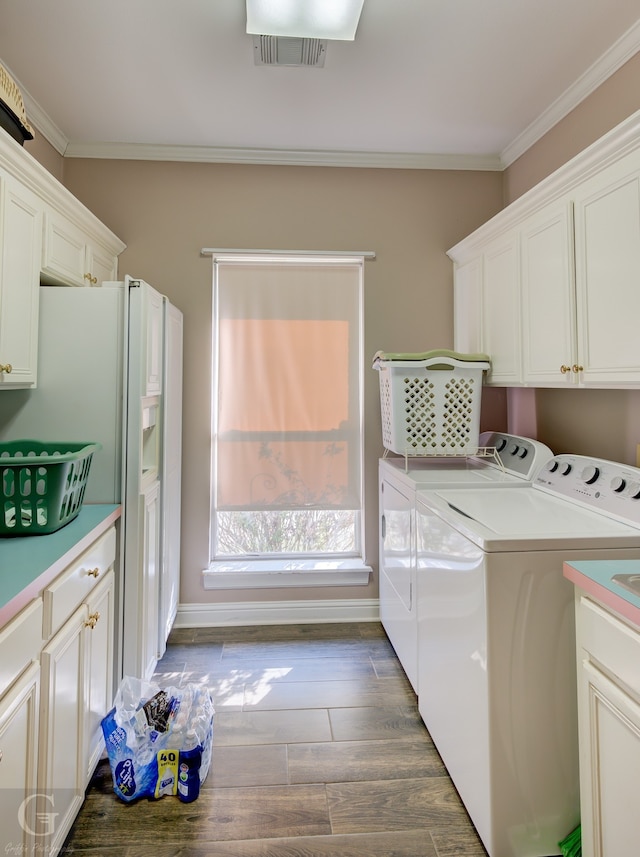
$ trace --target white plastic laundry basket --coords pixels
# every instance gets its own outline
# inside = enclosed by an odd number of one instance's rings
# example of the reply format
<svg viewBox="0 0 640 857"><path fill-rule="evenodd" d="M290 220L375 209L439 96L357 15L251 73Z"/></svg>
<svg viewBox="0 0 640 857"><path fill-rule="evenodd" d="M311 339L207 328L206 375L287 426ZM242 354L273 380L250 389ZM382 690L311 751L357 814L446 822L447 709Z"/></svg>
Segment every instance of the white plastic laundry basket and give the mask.
<svg viewBox="0 0 640 857"><path fill-rule="evenodd" d="M422 360L407 360L376 358L373 365L379 372L383 443L385 449L402 455L413 456L439 456L471 454L478 448L481 397L483 372L491 367L488 360L466 360L439 353Z"/></svg>

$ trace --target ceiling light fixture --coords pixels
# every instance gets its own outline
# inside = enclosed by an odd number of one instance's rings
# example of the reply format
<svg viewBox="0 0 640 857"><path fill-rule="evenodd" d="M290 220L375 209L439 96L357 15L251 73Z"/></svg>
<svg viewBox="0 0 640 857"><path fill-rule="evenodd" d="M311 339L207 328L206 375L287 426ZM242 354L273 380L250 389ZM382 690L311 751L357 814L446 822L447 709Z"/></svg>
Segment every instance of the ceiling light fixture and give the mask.
<svg viewBox="0 0 640 857"><path fill-rule="evenodd" d="M247 16L247 33L251 34L287 37L339 40L354 40L364 0L246 0Z"/></svg>

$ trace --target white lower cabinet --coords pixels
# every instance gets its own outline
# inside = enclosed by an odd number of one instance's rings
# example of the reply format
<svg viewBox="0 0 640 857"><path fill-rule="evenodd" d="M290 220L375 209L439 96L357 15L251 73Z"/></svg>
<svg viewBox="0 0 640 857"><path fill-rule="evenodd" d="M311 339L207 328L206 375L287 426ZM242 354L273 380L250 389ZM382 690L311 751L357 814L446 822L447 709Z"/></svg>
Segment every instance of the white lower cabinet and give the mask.
<svg viewBox="0 0 640 857"><path fill-rule="evenodd" d="M84 636L86 669L84 717L85 734L83 744L83 777L85 786L89 781L104 749L104 745L101 722L106 713L111 709L115 691L114 680L115 584L115 573L110 571L87 600L88 617Z"/></svg>
<svg viewBox="0 0 640 857"><path fill-rule="evenodd" d="M43 802L47 802L51 811L56 813L55 823L45 838L45 853L55 855L59 850L83 801L84 793L82 772L84 677L83 638L88 614L85 605L78 608L43 651L41 658L41 718L38 789Z"/></svg>
<svg viewBox="0 0 640 857"><path fill-rule="evenodd" d="M41 801L48 802L57 815L46 845L48 854L56 854L62 845L84 799L84 793L103 748L100 723L113 702L114 594L114 572L110 570L87 599L74 612L43 650L41 657L41 721L38 789Z"/></svg>
<svg viewBox="0 0 640 857"><path fill-rule="evenodd" d="M38 812L42 818L50 816L51 822L40 843L45 853L54 857L59 851L83 802L85 790L102 751L101 720L112 706L114 689L115 585L116 530L111 527L62 572L43 592L45 645L40 655L41 680L38 764Z"/></svg>
<svg viewBox="0 0 640 857"><path fill-rule="evenodd" d="M634 853L634 845L640 844L640 816L637 805L640 756L640 631L588 598L577 595L576 612L578 655L578 694L582 844L582 857L612 857Z"/></svg>
<svg viewBox="0 0 640 857"><path fill-rule="evenodd" d="M38 663L32 663L23 673L9 691L0 698L0 837L4 854L26 855L37 854L44 830L41 817L37 815L37 763L39 692L39 682L40 668Z"/></svg>

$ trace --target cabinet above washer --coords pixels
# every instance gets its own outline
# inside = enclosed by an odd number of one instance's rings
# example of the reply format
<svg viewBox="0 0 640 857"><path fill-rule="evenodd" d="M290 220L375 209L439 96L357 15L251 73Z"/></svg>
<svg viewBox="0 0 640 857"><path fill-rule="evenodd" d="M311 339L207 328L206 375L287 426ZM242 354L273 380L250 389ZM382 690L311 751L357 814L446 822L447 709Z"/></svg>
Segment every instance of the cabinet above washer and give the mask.
<svg viewBox="0 0 640 857"><path fill-rule="evenodd" d="M640 388L640 342L636 333L640 307L640 111L581 153L450 250L448 254L454 263L455 348L464 351L482 350L490 355L493 369L486 383L501 386ZM496 248L508 249L501 266L496 264Z"/></svg>

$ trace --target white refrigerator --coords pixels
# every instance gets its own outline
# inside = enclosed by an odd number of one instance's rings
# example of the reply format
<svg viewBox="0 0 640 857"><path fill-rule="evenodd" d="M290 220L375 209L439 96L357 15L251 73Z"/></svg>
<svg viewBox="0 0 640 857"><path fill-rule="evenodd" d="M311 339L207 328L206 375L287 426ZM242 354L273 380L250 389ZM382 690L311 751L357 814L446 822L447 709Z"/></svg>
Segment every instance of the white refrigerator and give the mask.
<svg viewBox="0 0 640 857"><path fill-rule="evenodd" d="M41 287L38 388L0 395L0 440L30 438L48 441L98 441L103 447L93 457L84 503L122 503L123 512L120 524L120 562L117 577L116 682L125 674L149 679L162 653L178 607L180 567L180 539L183 322L181 312L146 282L127 276L123 282L103 283L102 287Z"/></svg>

